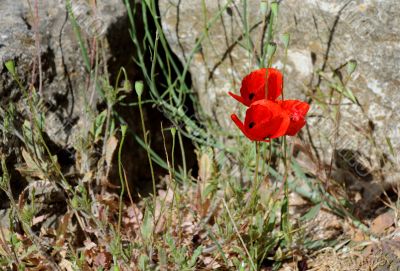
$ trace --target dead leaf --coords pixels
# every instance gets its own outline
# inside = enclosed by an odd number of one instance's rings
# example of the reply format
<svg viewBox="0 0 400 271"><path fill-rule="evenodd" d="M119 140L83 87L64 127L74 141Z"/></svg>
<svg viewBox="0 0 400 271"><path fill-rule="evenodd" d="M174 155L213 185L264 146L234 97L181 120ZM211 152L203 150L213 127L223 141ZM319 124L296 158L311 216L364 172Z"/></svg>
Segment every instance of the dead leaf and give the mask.
<svg viewBox="0 0 400 271"><path fill-rule="evenodd" d="M20 166L17 166L16 169L22 176L35 177L40 179L44 179L44 176L42 171L38 166L35 161L29 153L24 149L22 149L22 156L25 162L25 164Z"/></svg>
<svg viewBox="0 0 400 271"><path fill-rule="evenodd" d="M106 252L100 252L96 254L93 260L93 265L96 267L103 267L103 270L107 270L110 268L111 264L112 256L110 253Z"/></svg>
<svg viewBox="0 0 400 271"><path fill-rule="evenodd" d="M364 233L364 232L360 230L356 230L354 236L352 238L353 241L357 242L361 242L367 240L368 240L368 238Z"/></svg>
<svg viewBox="0 0 400 271"><path fill-rule="evenodd" d="M208 154L204 153L202 153L198 163L199 163L199 176L201 180L201 181L206 182L211 178L212 170L212 162Z"/></svg>
<svg viewBox="0 0 400 271"><path fill-rule="evenodd" d="M23 157L26 164L28 168L37 168L37 165L35 161L28 152L24 149L22 149L22 157Z"/></svg>
<svg viewBox="0 0 400 271"><path fill-rule="evenodd" d="M62 259L60 263L59 262L59 266L63 269L62 270L70 271L74 271L73 266L73 264L69 261L65 259Z"/></svg>
<svg viewBox="0 0 400 271"><path fill-rule="evenodd" d="M107 167L107 172L106 176L110 175L109 174L110 168L112 164L112 161L114 153L118 145L118 140L115 136L111 136L107 141L106 145L105 158L106 163Z"/></svg>
<svg viewBox="0 0 400 271"><path fill-rule="evenodd" d="M61 222L58 227L57 230L57 236L59 236L59 238L57 242L57 244L60 248L62 246L65 239L65 234L68 228L69 223L73 213L71 212L67 212L63 217L61 220Z"/></svg>
<svg viewBox="0 0 400 271"><path fill-rule="evenodd" d="M87 238L84 242L84 245L86 250L90 250L96 247L97 245L95 243L88 239Z"/></svg>
<svg viewBox="0 0 400 271"><path fill-rule="evenodd" d="M6 240L9 240L11 232L10 234L9 228L1 226L1 220L0 222L0 255L5 256L11 255L10 254L11 252L9 248Z"/></svg>
<svg viewBox="0 0 400 271"><path fill-rule="evenodd" d="M372 233L379 235L384 233L387 229L393 225L395 221L394 213L393 211L389 211L387 212L382 214L377 217L372 221L370 229Z"/></svg>
<svg viewBox="0 0 400 271"><path fill-rule="evenodd" d="M37 216L32 219L32 226L33 226L44 221L45 220L49 217L49 214L45 214L43 215Z"/></svg>
<svg viewBox="0 0 400 271"><path fill-rule="evenodd" d="M167 191L163 190L159 190L158 193L160 198L166 203L172 203L174 196L174 191L170 188L168 188Z"/></svg>
<svg viewBox="0 0 400 271"><path fill-rule="evenodd" d="M82 183L89 183L92 179L93 181L93 173L92 171L88 171L88 173L87 171L82 179Z"/></svg>

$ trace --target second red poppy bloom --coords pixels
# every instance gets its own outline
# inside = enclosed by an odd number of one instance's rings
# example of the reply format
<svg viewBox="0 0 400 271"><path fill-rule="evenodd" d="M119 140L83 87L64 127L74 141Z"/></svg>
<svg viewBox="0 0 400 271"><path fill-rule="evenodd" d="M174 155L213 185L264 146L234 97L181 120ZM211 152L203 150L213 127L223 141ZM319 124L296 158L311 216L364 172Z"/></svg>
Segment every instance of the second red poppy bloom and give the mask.
<svg viewBox="0 0 400 271"><path fill-rule="evenodd" d="M285 135L287 131L290 124L290 120L289 116L285 110L282 110L281 106L275 102L264 99L255 102L251 104L249 108L247 109L244 123L241 122L237 116L238 115L232 114L231 117L232 119L245 136L254 141L269 141L269 139L276 138Z"/></svg>

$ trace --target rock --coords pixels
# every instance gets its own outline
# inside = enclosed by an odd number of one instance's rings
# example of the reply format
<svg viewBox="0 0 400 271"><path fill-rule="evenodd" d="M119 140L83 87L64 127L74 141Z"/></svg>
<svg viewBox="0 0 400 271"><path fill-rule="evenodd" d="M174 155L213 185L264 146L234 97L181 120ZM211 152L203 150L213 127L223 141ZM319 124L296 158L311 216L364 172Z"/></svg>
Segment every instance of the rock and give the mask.
<svg viewBox="0 0 400 271"><path fill-rule="evenodd" d="M46 122L45 131L56 144L65 147L71 147L73 140L72 136L80 129L78 124L85 109L85 99L90 99L82 94L93 91L87 90L85 82L88 78L85 72L85 66L76 37L71 24L67 16L66 1L59 0L55 1L45 0L38 3L40 47L40 53L42 65L42 90L43 108L38 109L46 113ZM34 65L38 65L35 34L36 17L34 15L35 10L33 1L30 7L26 1L17 1L5 0L0 3L2 22L2 27L0 31L0 95L2 99L1 103L5 105L12 101L19 103L22 93L3 65L7 60L13 60L23 85L26 86L33 81L35 86L39 92L38 72L33 76ZM115 23L127 13L122 1L99 1L95 14L91 6L85 1L73 1L72 11L75 15L78 24L82 30L83 39L107 35ZM105 54L108 59L112 58L111 49L105 48ZM96 105L96 94L91 101L91 106Z"/></svg>
<svg viewBox="0 0 400 271"><path fill-rule="evenodd" d="M366 167L368 176L372 174L379 185L378 190L399 182L400 176L398 165L400 161L391 149L399 150L400 115L397 108L400 98L399 86L400 76L396 67L400 61L400 5L395 1L344 1L287 0L280 1L277 25L273 40L279 45L272 66L285 70L285 98L308 99L312 97L313 101L308 120L309 134L304 128L302 137L308 144L313 145L314 155L319 156L321 162L329 165L333 151L349 150L358 155L349 159L360 158L363 170L357 173L359 179L363 179ZM189 67L193 80L193 87L197 93L202 107L207 115L215 118L219 126L226 130L235 129L228 115L243 108L227 96L228 91L239 92L241 78L257 66L256 59L252 55L260 53L263 18L260 7L260 1L251 0L245 1L216 1L210 0L200 1L160 0L159 4L162 26L171 47L183 63L191 61ZM346 97L340 103L341 116L338 135L336 136L336 105L339 101L337 92L332 98L328 80L332 80L334 70L346 76L346 63L354 58L358 64L347 85L357 98L360 105ZM283 33L290 33L290 43L286 58L282 39ZM246 18L248 22L249 36L256 49L245 50L250 41L244 31ZM323 71L326 78L320 77L317 71ZM244 2L247 2L247 14L244 14Z"/></svg>
<svg viewBox="0 0 400 271"><path fill-rule="evenodd" d="M16 71L25 91L34 86L37 92L41 92L40 99L35 105L38 112L43 113L46 117L43 136L52 154L56 155L63 171L68 170L74 163L74 148L77 137L82 136L82 131L88 131L84 127L84 117L87 113L85 109L90 106L95 112L100 99L93 87L88 88L88 74L85 70L85 66L79 45L70 20L67 15L66 1L58 0L50 0L38 1L38 16L35 15L35 1L22 1L2 0L0 4L0 13L2 25L0 32L0 115L3 120L0 124L0 152L5 155L7 167L10 172L13 192L15 199L26 185L25 179L15 168L20 164L25 162L20 155L23 147L22 125L25 120L30 119L32 114L24 101L24 92L18 85L7 70L5 64L11 61L15 63ZM96 48L103 47L105 61L111 61L116 53L115 48L107 41L107 35L115 29L122 18L126 17L126 10L124 4L120 0L104 1L98 1L95 14L87 1L78 0L73 2L71 9L81 30L83 41L93 47L93 37L102 38L103 43ZM3 129L6 122L7 109L10 105L14 106L11 129ZM38 55L40 56L42 75L42 87L40 88L38 68L39 64ZM38 31L36 31L36 18L39 18ZM7 201L3 202L0 207L7 207ZM35 44L39 40L39 50ZM0 197L5 197L1 190ZM36 32L40 33L36 40ZM100 77L103 71L99 71Z"/></svg>
<svg viewBox="0 0 400 271"><path fill-rule="evenodd" d="M25 87L34 86L40 96L40 106L36 109L46 116L43 136L52 154L56 155L62 171L73 177L72 173L85 174L96 168L102 153L102 141L87 146L85 139L81 142L93 124L93 118L106 109L105 103L94 86L93 77L89 79L87 68L79 43L66 7L67 0L48 0L38 1L39 33L42 79L41 94L38 72L34 73L34 66L38 64L36 41L36 30L35 1L20 1L2 0L0 4L0 15L2 19L2 27L0 31L0 116L4 118L8 105L16 105L15 120L12 138L1 129L4 123L0 123L0 152L6 153L8 167L11 173L13 184L17 183L14 179L20 180L22 184L12 188L16 197L27 184L23 181L28 176L21 176L16 168L25 162L21 155L23 137L21 127L24 120L29 120L31 113L23 99L23 93L5 67L6 61L14 60L19 79ZM96 54L88 56L94 61L97 57L99 62L97 80L104 91L103 80L107 78L114 84L121 67L125 68L131 83L142 78L141 71L134 62L135 48L129 33L130 24L124 2L119 0L101 1L73 0L71 10L81 31L81 37L89 53L94 52L89 48L96 48ZM128 133L122 153L122 160L125 172L131 188L135 191L150 190L151 178L146 151L137 143L132 135ZM165 157L164 142L170 155L171 147L171 132L165 131L166 143L161 135L161 121L166 129L170 124L160 111L150 104L145 104L143 109L152 149L161 157ZM116 105L114 108L125 121L133 132L142 138L142 131L138 107ZM114 151L108 180L120 185L117 152ZM186 151L188 169L193 164L189 160L194 158L193 146L185 139L184 145L192 149ZM134 19L139 35L143 36L144 28L140 11ZM125 94L127 104L137 102L135 92ZM154 169L156 175L167 173L155 164ZM131 1L131 7L135 5L140 10L139 1ZM144 101L150 96L146 88L143 97ZM86 164L78 169L74 167L77 163ZM175 161L177 168L181 163L178 157ZM97 3L94 10L92 3ZM94 111L89 113L88 107Z"/></svg>

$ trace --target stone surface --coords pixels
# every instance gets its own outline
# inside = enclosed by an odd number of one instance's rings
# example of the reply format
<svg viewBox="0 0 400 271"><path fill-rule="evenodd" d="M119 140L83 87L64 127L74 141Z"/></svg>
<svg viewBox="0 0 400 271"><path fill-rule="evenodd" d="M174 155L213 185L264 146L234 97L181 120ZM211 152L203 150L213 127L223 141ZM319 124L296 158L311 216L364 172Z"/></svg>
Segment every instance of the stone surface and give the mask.
<svg viewBox="0 0 400 271"><path fill-rule="evenodd" d="M66 1L45 0L38 2L40 53L42 65L42 81L43 111L46 112L47 124L45 129L50 138L57 144L64 147L71 146L73 138L71 137L79 128L78 123L85 109L84 97L89 100L88 90L85 89L87 77L83 60L77 39L74 33L70 20L67 16ZM39 79L38 72L33 73L38 64L35 34L36 17L34 5L35 1L30 1L33 6L29 6L28 1L22 1L2 0L0 4L0 10L2 26L0 30L0 95L2 105L19 101L22 93L4 67L4 63L9 60L14 60L19 76L25 86L31 83L39 90ZM82 31L83 38L89 40L96 36L105 36L113 30L113 26L127 13L122 2L117 0L109 1L98 1L95 13L88 1L73 1L72 10ZM106 60L113 57L111 48L106 45L105 52ZM93 98L92 105L96 105L96 97Z"/></svg>
<svg viewBox="0 0 400 271"><path fill-rule="evenodd" d="M70 173L77 171L85 173L92 169L98 173L97 167L102 151L102 142L98 140L90 146L82 146L82 140L92 126L92 119L107 107L94 86L94 78L89 78L82 52L70 18L67 12L65 0L39 0L38 5L40 54L42 65L42 83L40 108L36 108L46 116L43 135L51 153L56 155L63 171ZM35 24L36 20L34 1L22 1L0 0L0 20L2 24L0 31L0 117L4 116L9 105L16 106L14 137L4 135L2 127L6 121L0 122L0 152L5 154L7 166L11 172L13 184L22 182L13 188L16 198L26 184L23 180L28 176L22 176L16 169L25 163L21 153L23 147L21 126L24 120L29 120L31 114L23 99L23 94L4 65L9 60L14 61L20 79L25 87L34 86L39 93L39 80L38 71L33 67L38 66ZM116 0L89 1L85 0L72 0L71 10L81 31L81 35L89 54L96 48L96 54L90 55L91 61L98 59L97 81L102 89L106 89L103 83L107 77L113 85L122 66L124 67L131 82L142 79L141 71L134 62L135 48L129 34L130 25L124 1ZM121 158L130 187L134 191L150 191L151 175L146 151L138 143L130 133L126 139ZM171 133L166 132L165 143L161 132L161 121L166 128L170 125L163 114L149 103L142 107L152 149L163 158L165 154L164 143L170 153ZM138 107L117 105L113 109L124 119L131 130L141 138L142 131ZM107 180L120 185L119 171L116 152L114 151ZM141 16L139 1L131 1L131 7L136 6L137 10L134 20L137 28L137 35L143 38L144 26ZM193 145L185 139L187 162L189 169L194 164ZM123 100L127 104L138 102L134 91L130 93L124 93L127 97ZM154 172L157 176L167 173L155 164ZM149 93L145 87L143 100L149 99ZM4 205L0 202L0 208L8 207L6 201ZM86 165L74 168L77 163ZM175 164L181 164L178 157ZM87 113L89 106L93 112Z"/></svg>
<svg viewBox="0 0 400 271"><path fill-rule="evenodd" d="M322 161L328 164L333 154L352 153L351 160L358 160L375 178L378 183L397 183L399 179L397 151L400 147L400 115L398 109L400 98L400 75L398 68L400 61L400 6L396 0L378 1L306 0L308 1L280 0L277 27L274 32L273 41L279 45L273 63L274 67L285 69L285 98L308 99L313 98L312 108L308 119L309 134L304 129L302 138L310 144L314 145L314 150L320 157ZM159 0L159 6L163 28L172 49L184 63L191 59L189 68L193 79L193 86L206 113L215 118L220 127L230 130L234 129L229 116L233 112L238 111L241 106L227 96L227 91L239 92L241 78L251 70L258 67L253 52L259 54L263 29L263 16L260 7L260 1L230 1L225 11L226 0L197 1ZM357 69L348 82L348 86L357 98L360 106L345 98L340 103L341 114L338 137L335 128L338 92L331 99L328 79L318 77L318 71L323 71L330 81L335 70L340 71L346 80L346 66L339 68L352 58L358 62ZM291 40L286 58L281 37L285 33L290 33ZM254 50L247 50L249 42L244 30L247 17L251 41L255 46ZM361 179L366 175L347 160L347 164ZM244 2L247 2L247 14L244 13ZM394 153L389 149L388 139L391 143ZM196 42L200 42L200 46L196 48Z"/></svg>
<svg viewBox="0 0 400 271"><path fill-rule="evenodd" d="M43 136L52 154L57 155L58 161L64 171L68 171L75 162L73 146L76 146L76 138L82 135L86 103L95 111L100 103L97 93L88 82L88 74L85 70L85 66L77 38L74 32L70 19L67 15L66 1L61 0L21 1L4 0L0 2L0 106L0 116L3 120L0 124L0 152L5 156L7 165L11 178L11 188L16 199L27 184L25 176L21 176L18 168L25 162L21 154L23 148L22 123L32 117L24 99L22 91L5 67L6 62L13 61L21 83L26 90L31 89L33 85L37 91L41 93L41 99L37 111L44 114L46 119ZM78 0L73 2L71 9L81 30L82 39L93 48L94 37L98 37L103 42L96 48L102 47L104 54L101 60L113 64L121 48L108 41L111 33L117 35L114 30L126 21L126 10L123 2L118 0L106 1L97 1L97 8L91 6L92 1ZM2 129L6 125L5 114L10 105L14 106L12 136ZM42 85L40 89L38 68L39 64L38 55L41 57ZM7 208L9 203L5 200L0 203L0 208ZM126 26L122 35L129 36ZM0 198L6 198L5 194L0 191ZM35 6L36 1L38 5L36 17ZM104 71L98 71L100 76ZM38 25L35 18L39 18ZM125 47L124 52L128 53Z"/></svg>

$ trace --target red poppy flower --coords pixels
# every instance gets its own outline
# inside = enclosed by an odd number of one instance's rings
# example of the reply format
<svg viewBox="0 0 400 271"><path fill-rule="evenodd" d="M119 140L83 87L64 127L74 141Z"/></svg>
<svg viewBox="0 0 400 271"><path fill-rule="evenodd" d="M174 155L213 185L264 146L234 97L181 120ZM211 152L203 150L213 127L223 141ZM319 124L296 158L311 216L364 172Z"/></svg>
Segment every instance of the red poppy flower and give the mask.
<svg viewBox="0 0 400 271"><path fill-rule="evenodd" d="M288 128L286 132L286 136L287 135L293 136L297 134L302 127L306 124L305 117L310 107L307 103L297 100L286 100L282 101L276 101L282 108L282 109L286 111L289 116L290 120L290 123Z"/></svg>
<svg viewBox="0 0 400 271"><path fill-rule="evenodd" d="M253 102L264 99L272 100L276 100L280 96L282 92L283 81L283 77L280 71L276 69L272 68L263 68L254 71L243 78L241 87L240 92L240 96L232 93L228 92L231 96L246 106L250 106ZM264 84L267 80L267 86Z"/></svg>
<svg viewBox="0 0 400 271"><path fill-rule="evenodd" d="M289 116L287 112L283 110L281 106L275 102L264 99L255 102L247 109L244 124L240 121L238 117L234 114L230 115L232 119L245 136L254 141L269 141L268 139L276 138L285 135L289 126L290 122Z"/></svg>

